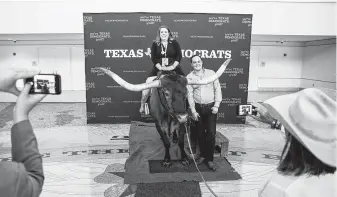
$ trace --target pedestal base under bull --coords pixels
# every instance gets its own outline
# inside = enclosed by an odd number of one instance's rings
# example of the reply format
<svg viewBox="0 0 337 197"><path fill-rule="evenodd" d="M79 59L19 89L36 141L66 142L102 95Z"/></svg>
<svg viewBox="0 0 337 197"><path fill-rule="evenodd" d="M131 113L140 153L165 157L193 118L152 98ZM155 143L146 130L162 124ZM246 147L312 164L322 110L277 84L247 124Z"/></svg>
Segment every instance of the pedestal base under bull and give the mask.
<svg viewBox="0 0 337 197"><path fill-rule="evenodd" d="M170 154L171 154L172 166L168 168L161 166L161 162L164 158L165 153L165 149L154 124L153 123L133 122L131 124L129 138L129 151L130 155L125 164L125 171L124 182L125 184L146 183L171 182L194 181L201 182L202 178L198 172L192 158L189 166L185 167L180 163L180 151L178 145L171 143ZM225 158L215 157L214 160L218 171L213 172L204 165L198 166L206 181L217 181L236 180L241 179L241 177ZM189 151L186 135L185 137L185 149L187 154L191 151Z"/></svg>

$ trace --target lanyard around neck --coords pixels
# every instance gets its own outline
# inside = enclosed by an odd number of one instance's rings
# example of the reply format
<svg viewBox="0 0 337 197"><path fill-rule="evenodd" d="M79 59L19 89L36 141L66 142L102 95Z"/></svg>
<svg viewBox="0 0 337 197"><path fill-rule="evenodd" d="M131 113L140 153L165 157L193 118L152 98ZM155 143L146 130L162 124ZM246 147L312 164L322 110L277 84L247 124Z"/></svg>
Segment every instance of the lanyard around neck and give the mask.
<svg viewBox="0 0 337 197"><path fill-rule="evenodd" d="M161 53L163 56L164 54L166 58L167 47L168 49L168 42L166 47L164 51L164 47L162 43L161 44Z"/></svg>

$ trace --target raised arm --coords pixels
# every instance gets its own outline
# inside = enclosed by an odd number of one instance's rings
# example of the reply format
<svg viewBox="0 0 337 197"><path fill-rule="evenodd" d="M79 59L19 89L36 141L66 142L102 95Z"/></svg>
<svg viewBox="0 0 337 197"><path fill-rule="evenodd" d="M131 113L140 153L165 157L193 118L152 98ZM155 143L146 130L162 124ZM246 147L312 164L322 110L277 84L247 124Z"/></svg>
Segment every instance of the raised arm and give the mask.
<svg viewBox="0 0 337 197"><path fill-rule="evenodd" d="M35 107L37 103L41 101L46 95L30 95L29 92L32 84L25 84L24 89L20 92L15 85L17 80L35 76L40 73L39 69L29 67L15 68L8 67L10 68L4 68L0 74L0 91L11 93L18 96L13 112L13 122L14 126L11 129L12 157L12 161L0 162L0 196L13 197L11 196L26 197L38 197L41 193L44 181L44 177L42 163L42 158L39 152L36 139L31 125L28 119L29 112Z"/></svg>
<svg viewBox="0 0 337 197"><path fill-rule="evenodd" d="M12 144L12 161L18 163L16 164L17 168L16 177L12 177L17 181L15 185L17 190L15 192L17 196L38 197L42 191L43 186L44 182L44 177L42 161L42 157L39 152L36 138L33 132L32 124L28 120L22 120L14 125L11 130L12 134L11 136Z"/></svg>

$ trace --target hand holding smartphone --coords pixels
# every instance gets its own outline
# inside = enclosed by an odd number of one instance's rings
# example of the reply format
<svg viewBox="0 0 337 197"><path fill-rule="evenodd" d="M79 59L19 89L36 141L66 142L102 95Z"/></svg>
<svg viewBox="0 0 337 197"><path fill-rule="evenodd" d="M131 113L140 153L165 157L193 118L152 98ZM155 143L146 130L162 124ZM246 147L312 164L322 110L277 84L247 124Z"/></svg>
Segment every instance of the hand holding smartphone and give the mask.
<svg viewBox="0 0 337 197"><path fill-rule="evenodd" d="M35 75L35 76L31 78L27 78L25 81L25 83L32 82L33 84L31 87L29 94L43 94L60 95L62 91L61 90L61 76L57 74L38 74L40 75Z"/></svg>
<svg viewBox="0 0 337 197"><path fill-rule="evenodd" d="M237 108L237 115L241 116L254 115L256 116L257 115L257 111L256 111L254 106L249 104L245 104L247 105L238 105Z"/></svg>

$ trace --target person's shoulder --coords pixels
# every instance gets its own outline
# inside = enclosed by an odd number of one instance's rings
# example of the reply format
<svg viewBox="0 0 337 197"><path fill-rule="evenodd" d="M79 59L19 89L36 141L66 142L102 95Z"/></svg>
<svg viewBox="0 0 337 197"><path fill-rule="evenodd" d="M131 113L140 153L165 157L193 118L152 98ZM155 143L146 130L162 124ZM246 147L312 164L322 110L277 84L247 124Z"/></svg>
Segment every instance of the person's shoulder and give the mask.
<svg viewBox="0 0 337 197"><path fill-rule="evenodd" d="M161 43L156 40L153 40L152 45L155 46L159 46L160 44Z"/></svg>
<svg viewBox="0 0 337 197"><path fill-rule="evenodd" d="M271 183L275 185L277 185L285 190L289 188L299 177L291 175L284 175L279 172L274 172L271 177L270 180Z"/></svg>
<svg viewBox="0 0 337 197"><path fill-rule="evenodd" d="M194 75L193 71L190 71L190 73L186 75L186 78L190 78L195 76Z"/></svg>
<svg viewBox="0 0 337 197"><path fill-rule="evenodd" d="M260 192L259 190L260 196L273 196L276 194L285 196L287 190L291 184L295 181L297 177L293 176L285 176L277 172L274 172L267 182L264 185L260 190Z"/></svg>
<svg viewBox="0 0 337 197"><path fill-rule="evenodd" d="M170 43L175 44L179 44L177 40L175 39L173 39L169 41Z"/></svg>
<svg viewBox="0 0 337 197"><path fill-rule="evenodd" d="M316 176L312 176L302 175L300 176L294 181L292 183L287 189L288 196L297 196L293 194L303 193L298 189L301 188L305 187L309 188L306 191L307 196L318 196L317 194L324 194L321 196L330 196L328 195L334 192L336 174L323 174L325 175ZM317 195L310 195L312 194L316 194Z"/></svg>

